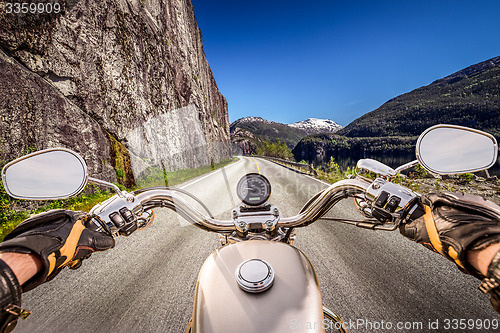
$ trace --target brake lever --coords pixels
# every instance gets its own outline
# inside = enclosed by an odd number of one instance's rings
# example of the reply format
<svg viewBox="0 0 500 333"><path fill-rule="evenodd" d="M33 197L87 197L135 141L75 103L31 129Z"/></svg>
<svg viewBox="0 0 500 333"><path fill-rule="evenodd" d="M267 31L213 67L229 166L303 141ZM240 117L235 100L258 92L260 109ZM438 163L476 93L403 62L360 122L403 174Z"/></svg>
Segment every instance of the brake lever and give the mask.
<svg viewBox="0 0 500 333"><path fill-rule="evenodd" d="M327 217L323 217L319 220L325 220L338 222L353 225L362 228L372 230L395 231L399 226L399 221L395 223L382 223L377 220L358 220L342 219Z"/></svg>

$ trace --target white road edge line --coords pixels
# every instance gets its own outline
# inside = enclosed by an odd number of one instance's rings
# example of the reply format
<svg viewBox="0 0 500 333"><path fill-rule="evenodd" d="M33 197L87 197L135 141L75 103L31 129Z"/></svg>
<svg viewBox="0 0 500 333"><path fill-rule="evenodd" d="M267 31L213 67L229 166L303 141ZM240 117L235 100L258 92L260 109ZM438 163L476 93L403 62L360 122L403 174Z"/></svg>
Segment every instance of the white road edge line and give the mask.
<svg viewBox="0 0 500 333"><path fill-rule="evenodd" d="M333 184L330 184L318 179L306 174L302 173L301 174L303 175L319 182L325 185L330 186ZM279 165L278 163L275 163L271 161L269 162ZM260 160L264 160L266 159L262 159Z"/></svg>
<svg viewBox="0 0 500 333"><path fill-rule="evenodd" d="M332 184L325 182L319 179L318 179L306 174L303 174L303 175L319 182L325 185L329 186L333 185Z"/></svg>
<svg viewBox="0 0 500 333"><path fill-rule="evenodd" d="M239 160L238 162L234 163L219 169L211 172L208 174L200 178L183 185L178 188L182 189L198 182L221 171L232 166L238 165L239 163L243 161L243 159L238 156L236 156Z"/></svg>

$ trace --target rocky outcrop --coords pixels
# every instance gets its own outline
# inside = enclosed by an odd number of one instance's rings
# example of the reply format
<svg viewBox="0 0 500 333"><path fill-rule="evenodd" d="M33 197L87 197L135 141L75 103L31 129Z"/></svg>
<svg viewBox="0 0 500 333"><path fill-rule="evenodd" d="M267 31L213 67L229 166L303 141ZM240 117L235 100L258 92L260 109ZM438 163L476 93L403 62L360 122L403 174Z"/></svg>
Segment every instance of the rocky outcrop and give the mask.
<svg viewBox="0 0 500 333"><path fill-rule="evenodd" d="M237 127L233 127L231 130L231 138L233 145L233 153L236 155L257 155L258 146L265 140L258 137L248 130Z"/></svg>
<svg viewBox="0 0 500 333"><path fill-rule="evenodd" d="M86 158L91 174L115 182L117 174L123 183L132 184L136 176L145 168L152 165L160 165L167 169L195 167L230 157L229 127L226 100L219 92L205 55L192 4L187 0L138 0L60 1L64 9L58 14L33 15L29 14L15 15L0 14L0 110L1 124L0 139L1 159L5 161L18 156L27 150L61 146L76 150Z"/></svg>

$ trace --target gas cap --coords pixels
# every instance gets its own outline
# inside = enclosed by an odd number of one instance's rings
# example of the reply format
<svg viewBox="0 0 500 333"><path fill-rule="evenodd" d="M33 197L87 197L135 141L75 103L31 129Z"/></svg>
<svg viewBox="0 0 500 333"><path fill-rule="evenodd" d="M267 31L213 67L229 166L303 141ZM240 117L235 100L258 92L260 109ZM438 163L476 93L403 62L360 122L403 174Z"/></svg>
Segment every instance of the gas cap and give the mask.
<svg viewBox="0 0 500 333"><path fill-rule="evenodd" d="M265 261L261 259L250 259L240 264L236 270L236 279L240 288L246 292L255 293L259 293L264 291L270 288L274 281L274 272L271 265Z"/></svg>

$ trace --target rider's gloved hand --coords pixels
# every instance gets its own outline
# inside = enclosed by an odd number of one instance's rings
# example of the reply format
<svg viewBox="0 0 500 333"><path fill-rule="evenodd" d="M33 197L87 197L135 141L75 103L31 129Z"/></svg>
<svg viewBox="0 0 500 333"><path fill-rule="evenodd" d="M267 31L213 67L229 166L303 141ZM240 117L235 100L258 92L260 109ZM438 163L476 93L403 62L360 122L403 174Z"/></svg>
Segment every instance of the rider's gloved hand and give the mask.
<svg viewBox="0 0 500 333"><path fill-rule="evenodd" d="M400 226L401 234L439 253L456 263L459 269L476 277L483 280L479 287L482 292L489 295L491 303L495 310L500 313L500 251L496 254L489 264L486 276L477 270L467 259L467 251L482 251L491 245L500 242L500 206L477 196L460 194L440 193L422 196L421 201L425 211L424 215L410 222Z"/></svg>
<svg viewBox="0 0 500 333"><path fill-rule="evenodd" d="M425 211L424 215L408 223L400 225L401 234L441 254L456 263L461 270L482 279L485 277L467 262L466 252L470 250L481 250L492 244L500 241L500 207L493 203L477 196L458 193L454 194L448 193L433 193L421 196L421 202Z"/></svg>
<svg viewBox="0 0 500 333"><path fill-rule="evenodd" d="M94 251L103 251L114 247L115 243L111 236L85 227L85 223L91 218L87 213L64 210L51 210L32 217L21 223L9 234L5 237L4 242L0 244L0 252L10 252L32 254L38 255L44 265L43 270L21 286L23 291L31 290L40 284L53 278L66 266L78 266L82 260L89 257Z"/></svg>

